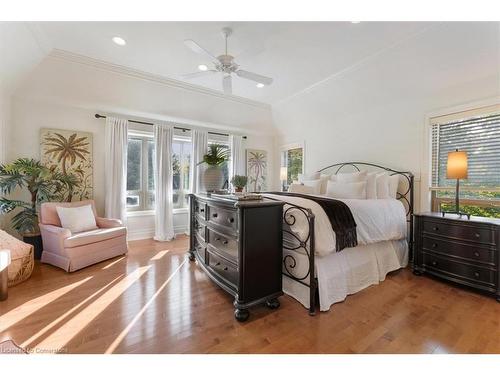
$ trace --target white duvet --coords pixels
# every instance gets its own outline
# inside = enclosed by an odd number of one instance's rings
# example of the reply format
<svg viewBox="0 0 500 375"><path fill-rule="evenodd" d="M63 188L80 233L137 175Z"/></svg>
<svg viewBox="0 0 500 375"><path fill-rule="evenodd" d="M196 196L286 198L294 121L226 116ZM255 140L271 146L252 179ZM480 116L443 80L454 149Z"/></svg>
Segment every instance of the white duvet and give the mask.
<svg viewBox="0 0 500 375"><path fill-rule="evenodd" d="M357 225L356 229L357 233L358 245L365 245L385 241L405 239L407 230L406 215L405 209L403 205L399 200L393 199L341 199L350 209ZM324 210L315 202L309 199L282 195L264 194L265 196L300 206L304 208L309 208L315 216L315 255L324 256L336 251L335 246L335 235L330 222ZM303 240L306 239L308 231L308 222L305 216L301 214L295 209L290 209L286 215L294 215L296 222L290 229ZM285 210L289 207L285 205Z"/></svg>

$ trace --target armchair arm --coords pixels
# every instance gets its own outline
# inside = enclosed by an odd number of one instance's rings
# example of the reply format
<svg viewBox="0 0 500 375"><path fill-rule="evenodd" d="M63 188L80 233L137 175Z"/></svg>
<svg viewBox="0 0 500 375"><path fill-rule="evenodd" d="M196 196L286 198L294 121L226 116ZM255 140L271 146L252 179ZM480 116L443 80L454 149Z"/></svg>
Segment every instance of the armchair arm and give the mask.
<svg viewBox="0 0 500 375"><path fill-rule="evenodd" d="M106 218L96 217L96 223L99 228L108 228L119 227L123 227L121 220L117 219L112 219Z"/></svg>
<svg viewBox="0 0 500 375"><path fill-rule="evenodd" d="M72 235L71 231L65 228L60 227L52 225L42 224L40 222L39 226L42 237L43 243L44 248L52 252L60 254L64 254L64 240Z"/></svg>

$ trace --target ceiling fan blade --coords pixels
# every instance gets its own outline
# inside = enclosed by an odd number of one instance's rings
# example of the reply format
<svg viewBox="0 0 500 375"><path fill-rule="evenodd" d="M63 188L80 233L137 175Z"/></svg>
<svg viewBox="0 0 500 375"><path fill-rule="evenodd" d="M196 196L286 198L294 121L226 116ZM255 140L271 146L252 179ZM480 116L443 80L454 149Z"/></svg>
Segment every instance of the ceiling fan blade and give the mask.
<svg viewBox="0 0 500 375"><path fill-rule="evenodd" d="M232 77L229 75L228 75L223 78L223 90L225 94L232 94Z"/></svg>
<svg viewBox="0 0 500 375"><path fill-rule="evenodd" d="M188 40L184 40L184 44L189 48L196 53L204 55L209 58L213 61L219 63L219 62L216 57L198 44L194 41L190 39L186 39Z"/></svg>
<svg viewBox="0 0 500 375"><path fill-rule="evenodd" d="M182 74L181 77L185 79L191 79L208 76L218 72L215 70L206 70L208 71L203 71L185 74Z"/></svg>
<svg viewBox="0 0 500 375"><path fill-rule="evenodd" d="M235 73L240 77L246 79L251 80L255 82L261 83L265 85L269 85L273 83L273 79L265 76L243 70L237 70Z"/></svg>

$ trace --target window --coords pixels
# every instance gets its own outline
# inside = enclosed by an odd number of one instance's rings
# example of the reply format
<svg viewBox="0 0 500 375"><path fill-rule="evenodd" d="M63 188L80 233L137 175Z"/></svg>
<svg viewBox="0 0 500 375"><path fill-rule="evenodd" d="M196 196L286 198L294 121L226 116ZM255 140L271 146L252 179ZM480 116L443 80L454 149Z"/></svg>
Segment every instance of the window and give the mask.
<svg viewBox="0 0 500 375"><path fill-rule="evenodd" d="M286 180L282 181L283 189L286 190L291 183L298 180L298 175L303 173L304 159L304 149L303 145L299 144L295 144L282 147L281 156L281 167L286 167Z"/></svg>
<svg viewBox="0 0 500 375"><path fill-rule="evenodd" d="M461 211L474 215L500 218L500 112L496 106L494 111L470 112L464 112L450 116L442 116L431 120L432 183L431 189L432 205L432 211L454 210L455 180L446 179L447 154L456 149L467 152L468 158L468 178L460 181L460 187Z"/></svg>
<svg viewBox="0 0 500 375"><path fill-rule="evenodd" d="M154 209L154 172L153 168L154 146L152 135L136 133L131 133L128 138L127 173L127 210L132 211L137 211L150 210Z"/></svg>
<svg viewBox="0 0 500 375"><path fill-rule="evenodd" d="M183 208L188 206L188 195L190 188L190 175L191 145L191 141L190 137L174 137L173 146L173 153L172 157L173 163L173 200L174 208Z"/></svg>

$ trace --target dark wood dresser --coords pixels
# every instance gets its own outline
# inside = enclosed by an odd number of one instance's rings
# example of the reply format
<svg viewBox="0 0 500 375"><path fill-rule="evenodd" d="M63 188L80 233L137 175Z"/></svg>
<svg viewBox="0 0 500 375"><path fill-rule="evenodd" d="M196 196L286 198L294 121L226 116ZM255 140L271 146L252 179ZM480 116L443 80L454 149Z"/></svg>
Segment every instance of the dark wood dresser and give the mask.
<svg viewBox="0 0 500 375"><path fill-rule="evenodd" d="M425 213L415 215L415 250L413 270L416 275L426 273L473 288L491 294L500 302L500 280L499 263L500 241L500 220L476 217L466 218L448 214L444 217L439 213Z"/></svg>
<svg viewBox="0 0 500 375"><path fill-rule="evenodd" d="M235 309L234 316L239 321L246 321L249 316L248 308L265 302L269 308L279 308L278 297L282 295L282 251L283 246L282 229L282 218L283 202L271 200L238 201L212 197L208 194L190 194L190 260L196 260L201 267L215 283L235 297L234 305Z"/></svg>

